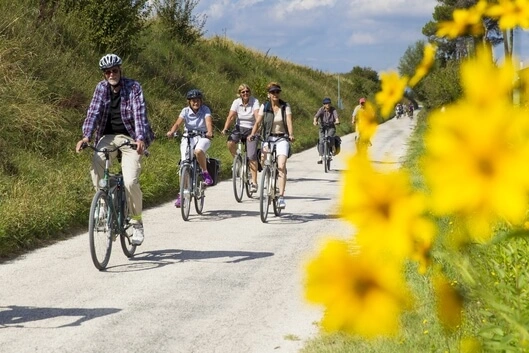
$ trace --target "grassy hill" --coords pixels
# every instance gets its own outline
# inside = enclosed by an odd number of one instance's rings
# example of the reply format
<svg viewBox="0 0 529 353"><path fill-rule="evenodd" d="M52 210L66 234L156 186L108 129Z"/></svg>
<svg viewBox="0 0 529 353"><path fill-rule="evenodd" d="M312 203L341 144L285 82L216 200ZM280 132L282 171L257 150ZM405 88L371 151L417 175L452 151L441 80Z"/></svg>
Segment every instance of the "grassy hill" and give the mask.
<svg viewBox="0 0 529 353"><path fill-rule="evenodd" d="M0 17L0 258L9 257L69 235L86 228L90 201L93 195L88 173L90 162L89 153L76 154L74 148L81 135L81 126L95 86L102 77L97 65L100 57L106 53L94 49L81 22L82 18L56 16L44 21L36 2L27 0L16 1L0 0L2 10ZM130 55L122 54L124 75L138 80L144 88L149 118L158 138L150 148L151 156L144 160L141 180L146 206L153 205L174 198L178 185L177 174L178 146L164 137L182 107L186 105L185 92L194 87L204 91L206 104L212 109L217 136L208 154L222 160L222 177L228 177L231 159L220 132L239 84L246 83L252 87L255 95L262 101L265 97L265 85L272 80L280 82L283 88L283 96L292 106L297 141L293 145L296 151L314 146L318 135L310 121L325 96L337 102L337 76L285 61L275 56L254 51L224 38L203 39L191 46L179 44L153 21L137 38L137 51ZM343 123L337 132L341 135L350 131L349 116L359 96L367 94L363 90L365 78L348 75L340 81L344 109L339 112Z"/></svg>

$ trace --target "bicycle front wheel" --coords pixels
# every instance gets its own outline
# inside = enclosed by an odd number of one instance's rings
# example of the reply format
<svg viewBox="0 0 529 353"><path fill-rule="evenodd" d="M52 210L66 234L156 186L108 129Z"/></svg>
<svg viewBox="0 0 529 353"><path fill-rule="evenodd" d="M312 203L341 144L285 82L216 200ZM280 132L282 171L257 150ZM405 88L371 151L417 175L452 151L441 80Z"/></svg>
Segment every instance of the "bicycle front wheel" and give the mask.
<svg viewBox="0 0 529 353"><path fill-rule="evenodd" d="M253 196L253 192L251 191L251 187L250 182L252 178L249 161L248 157L246 157L246 163L243 164L244 176L245 174L244 182L246 194L248 198L252 198Z"/></svg>
<svg viewBox="0 0 529 353"><path fill-rule="evenodd" d="M192 178L191 169L189 165L183 165L180 174L180 184L181 214L184 221L188 221L189 217L191 204L191 200L193 193L193 182Z"/></svg>
<svg viewBox="0 0 529 353"><path fill-rule="evenodd" d="M234 159L232 167L233 187L234 194L236 201L240 203L242 200L244 185L244 179L243 162L241 154L237 154Z"/></svg>
<svg viewBox="0 0 529 353"><path fill-rule="evenodd" d="M195 179L194 188L195 188L194 201L195 209L198 214L201 215L203 210L205 195L205 183L204 185L202 174L197 172L195 175Z"/></svg>
<svg viewBox="0 0 529 353"><path fill-rule="evenodd" d="M107 201L108 200L106 191L98 190L94 196L90 209L89 224L89 240L91 257L95 267L99 270L104 270L108 264L110 257L112 245L112 217L111 210Z"/></svg>
<svg viewBox="0 0 529 353"><path fill-rule="evenodd" d="M269 166L267 166L263 169L262 173L260 187L260 216L262 223L266 223L270 203L271 179L271 170Z"/></svg>
<svg viewBox="0 0 529 353"><path fill-rule="evenodd" d="M280 216L281 214L282 209L278 206L279 198L278 179L279 175L277 171L276 171L272 187L271 189L276 191L274 193L273 205L273 209L275 216Z"/></svg>
<svg viewBox="0 0 529 353"><path fill-rule="evenodd" d="M327 138L325 139L323 146L324 150L323 151L323 160L324 170L326 174L329 170L330 165L329 152L329 144Z"/></svg>
<svg viewBox="0 0 529 353"><path fill-rule="evenodd" d="M133 234L133 229L132 225L128 222L127 218L128 214L128 209L127 205L125 191L122 194L123 201L122 199L122 207L120 216L122 229L120 235L120 241L122 249L124 254L129 258L133 256L136 250L136 245L132 243L131 238Z"/></svg>

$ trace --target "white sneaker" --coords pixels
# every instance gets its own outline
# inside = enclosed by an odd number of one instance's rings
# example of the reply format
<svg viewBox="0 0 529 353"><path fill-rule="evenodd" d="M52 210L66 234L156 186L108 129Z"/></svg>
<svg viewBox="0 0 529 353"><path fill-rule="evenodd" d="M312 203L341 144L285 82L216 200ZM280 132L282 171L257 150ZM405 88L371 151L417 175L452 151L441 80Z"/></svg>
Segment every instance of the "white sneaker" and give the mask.
<svg viewBox="0 0 529 353"><path fill-rule="evenodd" d="M258 189L257 186L257 184L253 183L251 183L250 186L250 192L252 193L256 193Z"/></svg>
<svg viewBox="0 0 529 353"><path fill-rule="evenodd" d="M278 206L279 208L284 209L286 207L286 203L283 197L281 195L278 200Z"/></svg>
<svg viewBox="0 0 529 353"><path fill-rule="evenodd" d="M144 232L143 225L140 223L136 224L134 224L133 229L134 227L133 234L131 240L132 244L137 245L141 245L144 239Z"/></svg>

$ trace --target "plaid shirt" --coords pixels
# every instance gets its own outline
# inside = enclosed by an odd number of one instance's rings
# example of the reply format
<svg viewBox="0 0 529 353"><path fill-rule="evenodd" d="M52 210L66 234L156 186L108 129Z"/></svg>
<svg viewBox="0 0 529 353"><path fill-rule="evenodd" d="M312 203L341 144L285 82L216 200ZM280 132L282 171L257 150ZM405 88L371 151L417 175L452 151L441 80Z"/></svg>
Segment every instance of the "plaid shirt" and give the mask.
<svg viewBox="0 0 529 353"><path fill-rule="evenodd" d="M147 148L154 139L154 134L148 121L146 111L146 106L141 86L137 81L122 77L120 94L121 98L121 116L125 127L130 135L135 141L140 140L144 141ZM96 86L93 97L87 112L87 115L82 127L83 137L90 139L95 131L95 141L99 141L103 134L107 121L109 118L111 98L111 85L106 81L101 81Z"/></svg>

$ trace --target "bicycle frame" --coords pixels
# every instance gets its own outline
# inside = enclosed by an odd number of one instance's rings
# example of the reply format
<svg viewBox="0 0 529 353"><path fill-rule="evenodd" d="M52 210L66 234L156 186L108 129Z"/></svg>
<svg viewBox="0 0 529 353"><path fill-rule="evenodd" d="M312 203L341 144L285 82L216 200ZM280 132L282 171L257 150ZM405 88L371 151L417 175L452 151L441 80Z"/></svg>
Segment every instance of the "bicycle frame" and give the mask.
<svg viewBox="0 0 529 353"><path fill-rule="evenodd" d="M179 174L180 184L181 211L183 219L187 221L189 217L189 211L191 199L194 199L195 208L198 214L202 214L205 194L205 185L201 179L200 168L194 152L194 146L191 141L197 136L204 136L204 132L194 130L183 133L182 137L187 139L186 155L180 164ZM185 179L189 169L189 180L185 180ZM191 159L187 159L188 155Z"/></svg>
<svg viewBox="0 0 529 353"><path fill-rule="evenodd" d="M280 216L281 212L281 208L279 208L278 203L280 192L277 186L277 182L279 171L277 158L276 143L287 137L281 137L275 141L264 141L267 147L265 160L261 178L260 203L260 213L261 221L265 224L268 214L268 208L271 202L273 204L273 208L275 216Z"/></svg>

